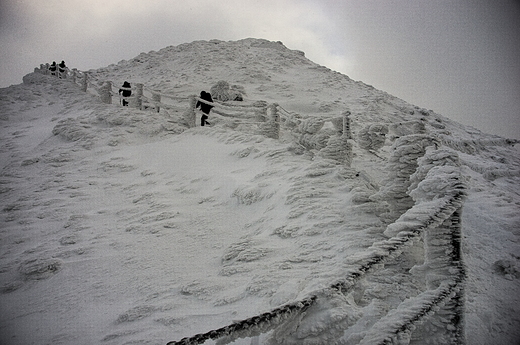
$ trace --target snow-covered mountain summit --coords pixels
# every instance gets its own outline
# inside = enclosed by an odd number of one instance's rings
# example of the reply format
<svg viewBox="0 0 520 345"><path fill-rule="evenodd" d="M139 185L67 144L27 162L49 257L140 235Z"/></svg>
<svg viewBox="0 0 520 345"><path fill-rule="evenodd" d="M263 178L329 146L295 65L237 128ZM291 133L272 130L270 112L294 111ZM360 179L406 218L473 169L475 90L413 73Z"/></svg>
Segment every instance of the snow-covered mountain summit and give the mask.
<svg viewBox="0 0 520 345"><path fill-rule="evenodd" d="M448 306L436 305L440 312L399 334L402 343L443 343L461 327L467 344L510 344L519 339L518 284L520 156L509 140L465 127L432 111L423 109L308 60L302 52L287 49L282 43L249 38L237 42L201 41L169 47L89 72L91 82L112 81L116 87L127 81L178 98L170 108L156 112L103 103L91 88L85 93L71 81L31 72L21 84L0 90L0 151L1 233L0 276L1 343L11 344L46 343L160 344L214 330L262 314L262 324L280 325L259 336L251 330L234 343L337 344L368 343L409 317L409 311L422 308L438 281L447 282L460 273L460 266L447 267L449 274L439 270L431 260L432 244L445 241L420 234L401 255L377 264L342 295L329 288L351 284L344 280L366 264L367 257L381 256L403 229L416 226L425 212L436 208L454 189L452 182L459 177L467 195L461 210L462 260L466 278L456 316ZM235 110L232 119L215 111L210 114L211 127L187 127L184 117L190 106L188 97L210 88L222 80L243 95L243 101L225 102L234 106L277 103L282 115L278 140L262 135L261 125ZM294 319L278 320L284 306L297 306L303 299L318 295L318 302ZM341 135L344 112L349 111L351 139ZM449 248L440 247L447 252L438 263L453 256ZM451 229L446 223L434 229Z"/></svg>
<svg viewBox="0 0 520 345"><path fill-rule="evenodd" d="M92 72L106 80L111 80L116 83L126 80L143 83L153 89L169 94L185 97L203 90L207 90L221 80L243 87L249 99L278 103L288 110L307 115L338 116L348 107L354 115L363 114L358 121L362 123L374 122L394 124L400 122L422 119L426 125L438 130L448 128L446 132L460 139L469 139L473 137L491 139L491 136L469 127L460 125L432 111L415 106L366 84L352 80L347 76L319 65L306 58L303 52L286 48L282 43L250 38L245 40L227 42L218 40L200 41L167 47L156 52L142 53L129 61L123 60L116 64Z"/></svg>

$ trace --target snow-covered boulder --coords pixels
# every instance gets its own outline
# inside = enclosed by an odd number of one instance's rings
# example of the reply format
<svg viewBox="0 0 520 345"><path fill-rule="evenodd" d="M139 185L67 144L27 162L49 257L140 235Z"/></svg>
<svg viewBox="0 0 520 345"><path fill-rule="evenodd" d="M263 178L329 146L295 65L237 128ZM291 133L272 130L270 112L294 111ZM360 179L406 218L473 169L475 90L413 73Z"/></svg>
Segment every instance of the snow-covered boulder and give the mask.
<svg viewBox="0 0 520 345"><path fill-rule="evenodd" d="M325 131L325 130L315 134L311 134L305 133L301 135L299 139L299 143L308 149L313 150L320 150L326 147L330 137L335 134L331 130Z"/></svg>
<svg viewBox="0 0 520 345"><path fill-rule="evenodd" d="M416 188L409 193L415 202L427 201L442 198L453 193L454 188L460 188L464 183L459 167L449 166L433 166L428 172L426 178L419 182Z"/></svg>
<svg viewBox="0 0 520 345"><path fill-rule="evenodd" d="M352 145L346 137L337 135L335 135L330 137L325 147L320 150L320 156L325 158L332 159L350 166L352 159Z"/></svg>
<svg viewBox="0 0 520 345"><path fill-rule="evenodd" d="M384 201L388 203L389 212L388 216L389 220L395 220L404 212L408 209L413 206L414 202L408 194L408 189L411 185L410 176L415 172L418 167L417 160L425 154L426 147L438 144L435 138L422 134L416 134L399 138L393 145L393 151L388 161L386 169L388 173L387 178L383 180L381 189L371 197L372 200L379 201Z"/></svg>
<svg viewBox="0 0 520 345"><path fill-rule="evenodd" d="M448 149L444 148L436 149L433 147L428 147L424 156L418 159L418 167L414 174L410 177L410 181L409 192L413 191L417 187L419 183L425 179L429 171L434 167L446 166L459 167L461 166L459 158L455 151Z"/></svg>
<svg viewBox="0 0 520 345"><path fill-rule="evenodd" d="M311 117L301 122L300 127L300 129L299 127L301 133L311 134L315 134L319 132L324 126L325 122L321 119L317 118L313 118Z"/></svg>
<svg viewBox="0 0 520 345"><path fill-rule="evenodd" d="M214 100L223 101L223 102L228 101L242 101L245 93L243 88L234 84L232 88L227 81L219 81L215 85L211 87L210 92Z"/></svg>
<svg viewBox="0 0 520 345"><path fill-rule="evenodd" d="M366 126L359 132L357 141L360 147L367 150L371 150L376 151L383 147L385 142L386 136L388 133L388 127L383 124L372 124Z"/></svg>

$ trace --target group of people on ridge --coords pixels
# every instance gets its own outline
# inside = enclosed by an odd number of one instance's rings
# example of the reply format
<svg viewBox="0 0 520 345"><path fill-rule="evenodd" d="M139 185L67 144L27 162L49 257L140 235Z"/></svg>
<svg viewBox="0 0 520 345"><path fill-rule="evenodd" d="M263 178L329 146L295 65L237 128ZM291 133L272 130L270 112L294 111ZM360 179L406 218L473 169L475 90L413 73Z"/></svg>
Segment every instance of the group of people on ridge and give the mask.
<svg viewBox="0 0 520 345"><path fill-rule="evenodd" d="M49 67L49 71L51 72L51 75L56 75L56 71L58 68L58 77L61 79L64 72L65 72L66 66L64 61L62 60L60 64L56 65L56 63L54 60L52 63Z"/></svg>

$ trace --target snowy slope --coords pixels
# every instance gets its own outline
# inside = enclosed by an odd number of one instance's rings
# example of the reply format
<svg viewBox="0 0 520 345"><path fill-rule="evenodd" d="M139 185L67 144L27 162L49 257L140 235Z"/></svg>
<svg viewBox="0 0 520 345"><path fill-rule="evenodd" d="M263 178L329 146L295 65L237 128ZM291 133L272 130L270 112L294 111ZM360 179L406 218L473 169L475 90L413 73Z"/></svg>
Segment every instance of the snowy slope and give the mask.
<svg viewBox="0 0 520 345"><path fill-rule="evenodd" d="M458 154L468 193L462 212L463 256L467 272L464 323L467 344L513 344L520 339L518 264L520 217L520 156L506 139L481 133L316 64L277 42L248 39L236 42L202 41L162 49L91 72L94 77L120 85L125 80L181 97L197 94L223 79L245 90L245 103L257 100L275 102L297 118L335 119L348 109L352 112L353 156L351 167L322 158L316 146L335 130L327 124L316 136L305 137L297 127L283 126L280 140L265 138L248 125L232 129L217 115L210 115L216 126L187 129L179 119L189 102L176 104L180 110L156 113L101 103L98 96L82 92L71 82L37 74L26 75L24 83L1 90L0 183L1 196L0 311L1 343L10 344L122 344L137 343L160 344L216 329L305 297L342 278L372 243L386 239L384 232L389 220L380 214L384 204L368 200L384 183L396 139L416 132L418 126ZM419 242L396 261L361 282L353 294L302 321L301 333L319 341L320 328L340 324L337 344L359 344L368 328L393 307L424 289L424 284L409 273L423 254ZM375 151L366 149L366 133L371 124L389 127L383 146ZM422 330L413 334L412 343L419 344L431 339ZM268 341L269 335L241 340L244 344Z"/></svg>

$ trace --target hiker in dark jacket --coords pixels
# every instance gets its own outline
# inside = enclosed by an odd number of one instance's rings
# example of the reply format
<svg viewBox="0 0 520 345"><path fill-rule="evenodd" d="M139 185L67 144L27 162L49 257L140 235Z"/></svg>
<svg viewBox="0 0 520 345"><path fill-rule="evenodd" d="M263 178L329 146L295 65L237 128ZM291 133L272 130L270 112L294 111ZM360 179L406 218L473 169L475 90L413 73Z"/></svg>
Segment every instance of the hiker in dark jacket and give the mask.
<svg viewBox="0 0 520 345"><path fill-rule="evenodd" d="M210 111L213 106L207 104L200 101L199 100L196 104L196 108L200 108L203 113L201 117L201 126L203 126L206 124L210 125L210 123L206 121L208 117ZM203 91L202 91L200 95L200 98L209 102L213 102L212 98L210 93Z"/></svg>
<svg viewBox="0 0 520 345"><path fill-rule="evenodd" d="M51 75L55 75L56 73L56 63L57 62L53 61L49 68L49 69L51 73Z"/></svg>
<svg viewBox="0 0 520 345"><path fill-rule="evenodd" d="M119 89L119 94L123 96L124 97L130 97L131 95L131 90L127 90ZM122 86L124 88L131 88L131 86L129 82L125 81L124 82ZM126 99L121 99L122 105L124 106L128 106L128 101L124 100Z"/></svg>
<svg viewBox="0 0 520 345"><path fill-rule="evenodd" d="M66 66L64 61L62 60L60 64L58 65L59 69L58 69L59 71L59 75L58 73L59 78L62 78L62 75L65 71Z"/></svg>

